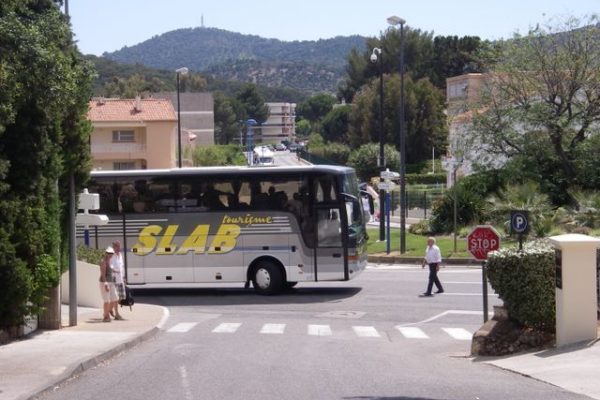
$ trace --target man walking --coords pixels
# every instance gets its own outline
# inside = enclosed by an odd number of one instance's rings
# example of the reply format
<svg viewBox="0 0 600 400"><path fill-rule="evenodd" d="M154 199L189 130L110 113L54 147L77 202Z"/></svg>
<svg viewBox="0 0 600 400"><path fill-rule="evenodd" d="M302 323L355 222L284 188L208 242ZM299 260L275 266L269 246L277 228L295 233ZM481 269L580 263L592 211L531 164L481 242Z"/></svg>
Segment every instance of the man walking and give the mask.
<svg viewBox="0 0 600 400"><path fill-rule="evenodd" d="M445 292L437 275L439 268L442 261L441 254L439 247L435 244L436 242L435 238L429 237L427 241L428 246L425 251L425 256L422 263L422 268L424 268L427 263L430 271L428 284L427 291L422 296L428 297L432 296L432 290L434 283L437 289L436 294Z"/></svg>

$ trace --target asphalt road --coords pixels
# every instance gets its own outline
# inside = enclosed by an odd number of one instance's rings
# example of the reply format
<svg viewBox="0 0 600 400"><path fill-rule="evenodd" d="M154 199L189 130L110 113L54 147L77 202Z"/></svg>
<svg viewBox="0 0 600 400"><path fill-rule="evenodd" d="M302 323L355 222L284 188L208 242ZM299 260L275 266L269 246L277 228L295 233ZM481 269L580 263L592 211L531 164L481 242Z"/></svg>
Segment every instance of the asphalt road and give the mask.
<svg viewBox="0 0 600 400"><path fill-rule="evenodd" d="M351 282L300 284L289 293L271 297L258 296L250 289L244 290L239 284L227 287L203 285L192 289L136 289L136 300L167 306L172 314L162 333L100 366L86 372L40 398L47 399L251 399L461 399L585 399L559 388L481 363L469 358L470 336L482 323L481 275L478 269L444 268L440 274L446 293L430 298L417 297L425 288L427 272L415 267L391 266L372 266ZM498 301L491 291L490 306Z"/></svg>
<svg viewBox="0 0 600 400"><path fill-rule="evenodd" d="M282 166L305 165L304 163L300 161L296 153L287 150L283 151L274 151L274 164L277 165Z"/></svg>

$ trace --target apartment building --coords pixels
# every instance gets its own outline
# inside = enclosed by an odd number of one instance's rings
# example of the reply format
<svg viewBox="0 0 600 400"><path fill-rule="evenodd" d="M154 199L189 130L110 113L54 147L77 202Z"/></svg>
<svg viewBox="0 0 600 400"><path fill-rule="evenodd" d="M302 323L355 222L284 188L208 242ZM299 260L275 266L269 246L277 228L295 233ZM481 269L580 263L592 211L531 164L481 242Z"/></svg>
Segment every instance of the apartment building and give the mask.
<svg viewBox="0 0 600 400"><path fill-rule="evenodd" d="M97 98L89 102L88 118L94 127L91 136L91 150L94 170L150 169L171 168L176 167L177 147L177 116L170 101L162 99L111 99Z"/></svg>
<svg viewBox="0 0 600 400"><path fill-rule="evenodd" d="M295 137L295 129L296 103L291 103L280 102L278 103L266 103L269 108L270 112L269 118L260 126L260 136L255 138L255 142L270 143L278 143L285 139L290 140Z"/></svg>
<svg viewBox="0 0 600 400"><path fill-rule="evenodd" d="M212 93L203 92L193 93L184 92L179 95L181 120L182 142L188 146L207 146L215 144L214 133L214 99ZM170 100L177 115L177 92L160 92L151 94L153 98Z"/></svg>
<svg viewBox="0 0 600 400"><path fill-rule="evenodd" d="M460 162L456 172L457 177L468 175L472 172L472 165L471 160L475 160L476 156L473 152L472 148L466 140L466 135L472 121L472 113L471 108L480 100L482 91L484 90L485 82L487 75L479 73L470 73L446 79L446 85L447 113L449 128L447 159L451 160L450 164L458 159ZM450 188L454 183L454 171L452 165L447 166L447 184Z"/></svg>

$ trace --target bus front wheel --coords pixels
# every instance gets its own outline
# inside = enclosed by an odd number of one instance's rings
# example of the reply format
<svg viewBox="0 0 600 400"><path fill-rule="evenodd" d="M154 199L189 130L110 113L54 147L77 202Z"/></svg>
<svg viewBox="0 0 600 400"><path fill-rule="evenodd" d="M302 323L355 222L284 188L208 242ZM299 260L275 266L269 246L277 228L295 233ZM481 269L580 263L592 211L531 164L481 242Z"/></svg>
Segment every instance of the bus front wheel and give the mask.
<svg viewBox="0 0 600 400"><path fill-rule="evenodd" d="M255 268L252 280L254 289L260 294L269 295L279 292L282 288L283 282L283 276L280 268L272 263L267 261L263 261Z"/></svg>

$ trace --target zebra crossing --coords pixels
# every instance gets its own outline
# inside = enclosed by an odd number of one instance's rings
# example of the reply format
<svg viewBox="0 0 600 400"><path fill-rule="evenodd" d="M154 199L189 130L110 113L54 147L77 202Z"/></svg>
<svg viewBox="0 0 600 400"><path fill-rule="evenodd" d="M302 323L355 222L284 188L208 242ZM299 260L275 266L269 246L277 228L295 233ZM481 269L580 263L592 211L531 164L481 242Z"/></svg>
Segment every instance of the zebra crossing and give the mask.
<svg viewBox="0 0 600 400"><path fill-rule="evenodd" d="M444 335L449 337L454 340L463 341L471 340L473 332L464 328L452 327L438 327L394 326L394 331L399 333L403 338L411 340L426 340L430 339L435 335ZM337 335L346 334L348 329L340 328L333 329L330 325L322 324L309 324L305 327L307 336L326 337L332 337ZM381 338L386 336L388 332L379 330L373 326L356 325L351 327L351 332L358 338ZM282 335L286 333L287 324L283 323L265 323L258 329L252 327L245 330L257 333L261 335ZM240 322L222 322L212 328L210 332L214 334L234 334L244 330L244 324ZM165 331L168 333L186 333L197 327L199 323L187 322L183 322L174 325Z"/></svg>

